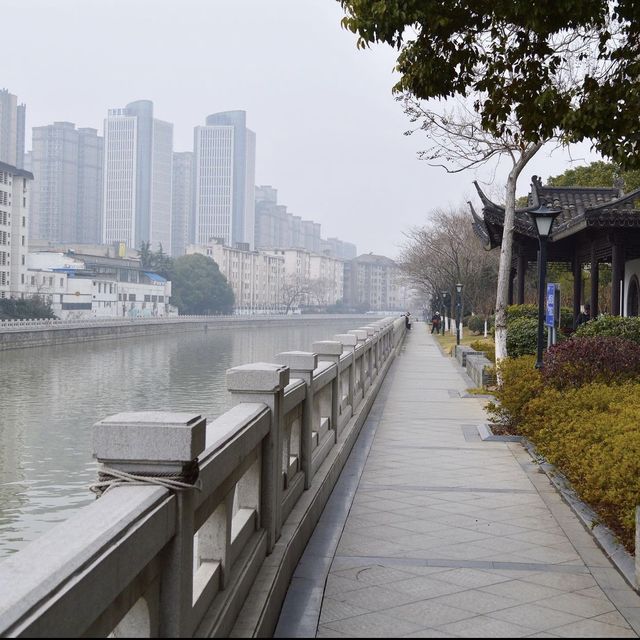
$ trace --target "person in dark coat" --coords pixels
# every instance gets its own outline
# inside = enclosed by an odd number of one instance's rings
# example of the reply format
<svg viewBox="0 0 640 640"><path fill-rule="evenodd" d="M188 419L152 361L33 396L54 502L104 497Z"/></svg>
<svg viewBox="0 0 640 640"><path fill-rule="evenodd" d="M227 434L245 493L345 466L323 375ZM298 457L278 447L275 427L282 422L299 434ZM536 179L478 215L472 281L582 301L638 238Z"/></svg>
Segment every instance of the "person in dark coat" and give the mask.
<svg viewBox="0 0 640 640"><path fill-rule="evenodd" d="M591 318L591 313L590 304L585 304L584 311L581 311L577 318L576 327L577 329L581 325L587 323Z"/></svg>
<svg viewBox="0 0 640 640"><path fill-rule="evenodd" d="M441 318L441 317L438 311L432 316L431 320L432 328L431 333L438 333L440 328Z"/></svg>

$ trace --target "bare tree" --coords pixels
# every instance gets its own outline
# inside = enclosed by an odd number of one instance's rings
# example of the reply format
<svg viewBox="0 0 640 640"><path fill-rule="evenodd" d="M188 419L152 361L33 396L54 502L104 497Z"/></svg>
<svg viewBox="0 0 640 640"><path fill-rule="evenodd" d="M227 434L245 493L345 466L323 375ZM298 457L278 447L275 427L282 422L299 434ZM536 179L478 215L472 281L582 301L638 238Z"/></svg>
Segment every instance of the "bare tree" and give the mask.
<svg viewBox="0 0 640 640"><path fill-rule="evenodd" d="M300 277L293 275L288 275L285 279L280 291L281 301L286 313L302 304L311 295L312 291L311 281L309 279Z"/></svg>
<svg viewBox="0 0 640 640"><path fill-rule="evenodd" d="M419 153L419 157L433 166L440 166L450 173L457 173L482 166L505 158L511 163L505 189L505 215L497 281L495 309L495 324L496 360L507 357L506 340L506 309L508 302L508 285L511 266L517 181L524 168L542 146L543 142L527 142L520 136L517 120L513 118L500 137L482 129L480 115L464 101L457 101L453 109L439 112L426 106L409 94L405 94L401 99L411 122L421 123L415 128L405 133L409 135L419 130L427 134L431 144L427 149Z"/></svg>
<svg viewBox="0 0 640 640"><path fill-rule="evenodd" d="M440 298L442 291L452 291L455 282L465 283L464 295L466 307L474 312L489 315L493 309L494 302L493 293L496 287L498 268L498 255L485 251L468 222L468 213L462 209L454 210L440 210L431 213L428 223L423 227L414 227L405 234L406 240L400 254L399 265L410 285L417 288L427 297Z"/></svg>

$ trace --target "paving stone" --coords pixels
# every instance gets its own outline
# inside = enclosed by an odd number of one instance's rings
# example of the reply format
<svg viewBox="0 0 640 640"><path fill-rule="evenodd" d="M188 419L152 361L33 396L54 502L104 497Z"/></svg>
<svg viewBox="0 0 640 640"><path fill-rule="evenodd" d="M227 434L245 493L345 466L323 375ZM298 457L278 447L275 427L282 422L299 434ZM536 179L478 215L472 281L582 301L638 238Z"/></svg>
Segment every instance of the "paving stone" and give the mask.
<svg viewBox="0 0 640 640"><path fill-rule="evenodd" d="M616 625L612 625L593 620L583 620L567 625L549 630L560 637L568 637L572 638L579 637L594 637L601 638L610 637L614 638L625 637L637 637L635 633L630 629L624 629Z"/></svg>
<svg viewBox="0 0 640 640"><path fill-rule="evenodd" d="M581 617L561 611L550 610L532 603L530 604L525 604L495 612L487 615L493 618L529 627L537 631L542 631L568 624L580 621Z"/></svg>
<svg viewBox="0 0 640 640"><path fill-rule="evenodd" d="M523 637L528 637L534 630L523 626L483 616L479 616L472 619L462 621L455 623L445 625L440 629L459 637L466 637L493 638L504 637L508 638Z"/></svg>
<svg viewBox="0 0 640 640"><path fill-rule="evenodd" d="M403 593L386 588L382 588L377 586L365 587L367 588L342 593L334 595L334 599L360 607L373 612L387 609L414 601L418 598L409 594Z"/></svg>
<svg viewBox="0 0 640 640"><path fill-rule="evenodd" d="M438 627L445 624L462 620L475 616L468 611L438 603L431 600L422 600L417 602L389 609L384 613L397 619L408 620L420 624L424 627Z"/></svg>
<svg viewBox="0 0 640 640"><path fill-rule="evenodd" d="M342 602L326 596L323 600L320 618L320 624L324 624L335 621L353 617L358 615L370 613L366 609L360 608L345 602Z"/></svg>
<svg viewBox="0 0 640 640"><path fill-rule="evenodd" d="M556 610L567 612L584 617L592 617L615 610L613 604L603 595L603 599L598 599L582 596L575 593L565 594L551 598L538 601L538 605Z"/></svg>
<svg viewBox="0 0 640 640"><path fill-rule="evenodd" d="M399 637L415 631L420 631L423 627L405 620L400 620L396 618L377 613L371 613L332 622L322 625L323 631L331 631L340 633L350 637Z"/></svg>

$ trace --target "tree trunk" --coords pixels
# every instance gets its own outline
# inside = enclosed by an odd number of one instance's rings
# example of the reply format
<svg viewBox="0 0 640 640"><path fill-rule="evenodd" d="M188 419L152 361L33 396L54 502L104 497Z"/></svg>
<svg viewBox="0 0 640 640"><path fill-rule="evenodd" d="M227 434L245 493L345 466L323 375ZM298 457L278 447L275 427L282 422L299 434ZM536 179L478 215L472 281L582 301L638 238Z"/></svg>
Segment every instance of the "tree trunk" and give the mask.
<svg viewBox="0 0 640 640"><path fill-rule="evenodd" d="M521 153L519 157L515 159L507 180L505 198L505 211L502 242L501 247L496 298L495 329L495 347L496 363L508 356L507 347L506 309L508 304L509 281L511 269L513 242L513 233L515 221L515 206L517 179L528 162L541 147L541 143L528 145ZM497 383L501 383L500 377Z"/></svg>

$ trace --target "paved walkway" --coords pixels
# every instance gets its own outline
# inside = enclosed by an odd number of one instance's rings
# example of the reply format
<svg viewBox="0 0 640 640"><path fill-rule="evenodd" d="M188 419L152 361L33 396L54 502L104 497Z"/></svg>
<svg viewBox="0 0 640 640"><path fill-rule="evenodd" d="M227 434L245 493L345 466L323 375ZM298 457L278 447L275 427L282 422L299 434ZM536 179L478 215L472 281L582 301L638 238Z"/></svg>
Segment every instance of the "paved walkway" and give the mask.
<svg viewBox="0 0 640 640"><path fill-rule="evenodd" d="M452 360L444 357L422 323L416 323L388 376L351 457L293 578L275 637L364 637L635 637L640 630L640 598L628 587L520 444L481 441L474 427L485 419L481 399L460 397L471 384Z"/></svg>

